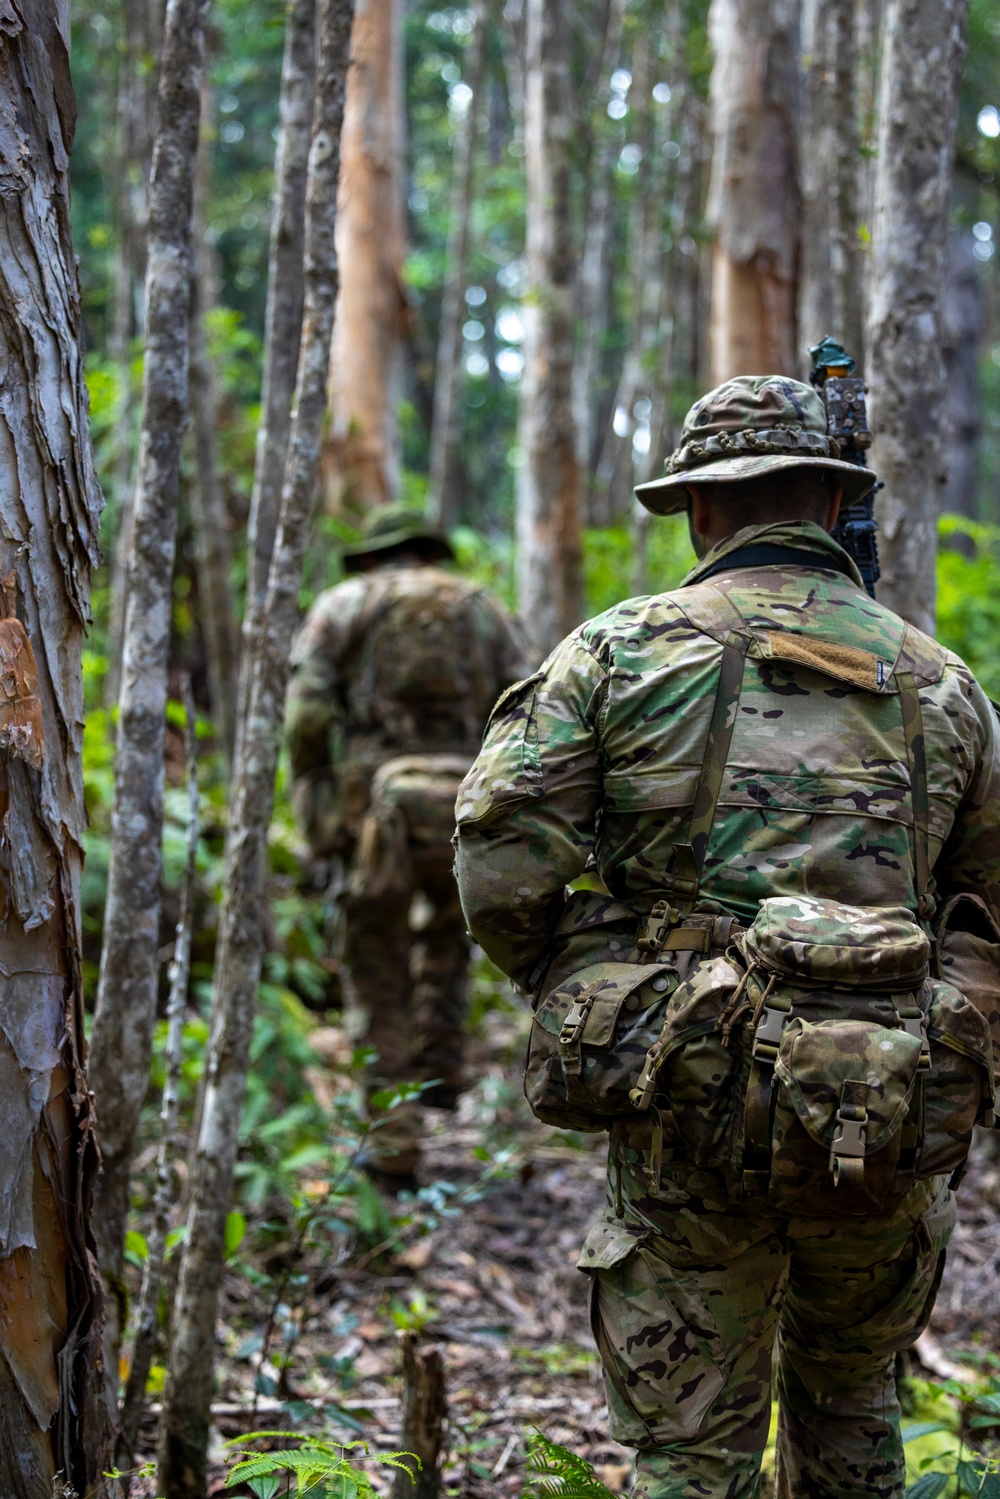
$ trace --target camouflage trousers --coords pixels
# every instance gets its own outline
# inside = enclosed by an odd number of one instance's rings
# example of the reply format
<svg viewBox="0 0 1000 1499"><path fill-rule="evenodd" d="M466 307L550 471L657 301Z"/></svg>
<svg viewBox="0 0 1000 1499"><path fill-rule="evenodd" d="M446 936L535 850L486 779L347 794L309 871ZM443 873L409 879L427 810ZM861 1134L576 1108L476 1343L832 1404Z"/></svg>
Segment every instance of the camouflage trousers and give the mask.
<svg viewBox="0 0 1000 1499"><path fill-rule="evenodd" d="M651 1194L635 1156L612 1139L622 1170L621 1185L610 1167L620 1219L612 1207L588 1237L578 1265L592 1276L592 1324L604 1368L611 1435L638 1450L635 1495L647 1499L750 1499L760 1493L760 1467L770 1424L773 1383L779 1404L775 1489L776 1499L824 1499L828 1496L903 1496L906 1487L895 1380L895 1354L915 1342L930 1315L955 1217L954 1198L942 1177L921 1183L887 1217L838 1219L832 1195L829 1219L798 1219L777 1213L762 1202L728 1205L715 1174L681 1169L664 1171L658 1191Z"/></svg>
<svg viewBox="0 0 1000 1499"><path fill-rule="evenodd" d="M370 804L353 853L344 900L343 977L353 1036L375 1050L373 1092L386 1083L438 1079L441 1084L424 1095L428 1102L451 1106L461 1088L469 945L452 868L452 812L458 781L447 757L405 757L383 764L373 780ZM390 1174L406 1175L415 1168L419 1155L421 1112L416 1104L393 1108L373 1134L369 1158Z"/></svg>

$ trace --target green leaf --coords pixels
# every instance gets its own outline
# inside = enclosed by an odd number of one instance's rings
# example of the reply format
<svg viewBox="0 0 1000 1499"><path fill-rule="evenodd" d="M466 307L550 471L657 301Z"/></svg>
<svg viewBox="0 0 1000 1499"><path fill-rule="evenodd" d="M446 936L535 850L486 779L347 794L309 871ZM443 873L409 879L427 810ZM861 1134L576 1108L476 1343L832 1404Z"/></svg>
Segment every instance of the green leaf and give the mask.
<svg viewBox="0 0 1000 1499"><path fill-rule="evenodd" d="M266 1474L248 1482L248 1486L257 1499L273 1499L278 1493L281 1483L280 1477L274 1474Z"/></svg>
<svg viewBox="0 0 1000 1499"><path fill-rule="evenodd" d="M129 1262L141 1268L148 1258L148 1244L146 1238L142 1233L135 1230L129 1230L125 1237L125 1255Z"/></svg>
<svg viewBox="0 0 1000 1499"><path fill-rule="evenodd" d="M943 1422L923 1422L902 1428L902 1437L904 1444L930 1434L948 1430L950 1428Z"/></svg>
<svg viewBox="0 0 1000 1499"><path fill-rule="evenodd" d="M906 1499L937 1499L943 1492L949 1482L950 1475L939 1472L931 1472L925 1474L906 1490Z"/></svg>
<svg viewBox="0 0 1000 1499"><path fill-rule="evenodd" d="M992 1464L988 1465L982 1460L965 1460L958 1463L957 1471L960 1481L969 1494L979 1499L1000 1499L1000 1476Z"/></svg>
<svg viewBox="0 0 1000 1499"><path fill-rule="evenodd" d="M536 1429L529 1434L526 1467L529 1477L522 1492L521 1499L613 1499L612 1492L597 1477L591 1465L582 1458L548 1439Z"/></svg>
<svg viewBox="0 0 1000 1499"><path fill-rule="evenodd" d="M242 1243L247 1231L247 1220L241 1212L234 1210L227 1214L225 1225L224 1252L227 1262L233 1258Z"/></svg>

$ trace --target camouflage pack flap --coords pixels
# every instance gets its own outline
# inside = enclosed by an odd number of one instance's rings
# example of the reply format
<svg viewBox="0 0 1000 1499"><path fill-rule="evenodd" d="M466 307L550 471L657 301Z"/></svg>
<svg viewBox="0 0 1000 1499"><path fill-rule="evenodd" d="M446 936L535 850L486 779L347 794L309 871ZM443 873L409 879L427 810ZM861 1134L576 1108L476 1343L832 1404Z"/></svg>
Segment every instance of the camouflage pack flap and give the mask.
<svg viewBox="0 0 1000 1499"><path fill-rule="evenodd" d="M855 907L835 901L801 895L766 899L742 941L748 957L775 972L826 987L877 990L909 990L919 988L927 974L930 955L930 941L907 908L898 907L881 909Z"/></svg>
<svg viewBox="0 0 1000 1499"><path fill-rule="evenodd" d="M774 1068L805 1130L818 1145L831 1146L840 1121L838 1117L846 1084L851 1084L851 1092L864 1094L864 1155L875 1154L902 1125L917 1077L921 1054L921 1039L903 1029L890 1029L868 1021L833 1020L814 1024L797 1017L786 1026Z"/></svg>
<svg viewBox="0 0 1000 1499"><path fill-rule="evenodd" d="M566 983L549 994L536 1011L535 1020L544 1029L557 1036L566 1029L567 997L582 1015L578 1040L584 1045L607 1046L613 1037L615 1024L623 1005L636 1012L662 1001L667 991L676 985L676 976L660 964L595 963L582 971L578 981Z"/></svg>

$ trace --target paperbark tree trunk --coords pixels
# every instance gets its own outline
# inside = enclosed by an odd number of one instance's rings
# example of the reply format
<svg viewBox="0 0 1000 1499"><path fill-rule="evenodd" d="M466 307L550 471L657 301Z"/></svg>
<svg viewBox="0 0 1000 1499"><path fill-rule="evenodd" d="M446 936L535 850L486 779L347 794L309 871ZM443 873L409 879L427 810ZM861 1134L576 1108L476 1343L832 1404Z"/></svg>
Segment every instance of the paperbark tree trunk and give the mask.
<svg viewBox="0 0 1000 1499"><path fill-rule="evenodd" d="M150 192L143 414L134 538L130 567L116 759L116 784L103 945L91 1049L90 1073L99 1113L103 1169L95 1188L95 1224L100 1262L109 1296L105 1348L112 1403L117 1387L117 1356L121 1333L122 1262L134 1134L147 1086L157 987L162 852L163 756L173 573L183 434L187 418L191 287L191 219L207 0L168 0Z"/></svg>
<svg viewBox="0 0 1000 1499"><path fill-rule="evenodd" d="M486 0L475 0L472 10L474 28L468 44L469 65L464 81L473 94L463 115L456 119L448 240L436 364L429 469L429 515L437 525L446 525L453 517L457 469L455 458L461 427L460 421L462 322L475 168L474 151L486 46L487 14Z"/></svg>
<svg viewBox="0 0 1000 1499"><path fill-rule="evenodd" d="M959 87L965 50L969 0L886 0L871 286L867 339L867 375L873 440L870 464L887 486L877 501L882 575L879 598L920 628L934 631L936 528L944 477L942 447L943 369L941 299Z"/></svg>
<svg viewBox="0 0 1000 1499"><path fill-rule="evenodd" d="M537 650L547 652L580 621L582 610L582 564L580 482L572 404L574 251L570 210L569 140L572 128L569 70L570 0L527 0L525 93L526 261L529 293L523 309L526 334L519 421L521 460L517 484L518 609Z"/></svg>
<svg viewBox="0 0 1000 1499"><path fill-rule="evenodd" d="M401 279L404 250L401 0L359 0L355 14L342 150L343 163L337 221L337 247L342 279L331 360L330 393L332 422L324 456L325 486L329 505L358 515L398 497L401 461L398 409L402 386L406 308Z"/></svg>
<svg viewBox="0 0 1000 1499"><path fill-rule="evenodd" d="M863 247L859 235L858 186L860 158L857 120L853 105L856 81L855 0L804 0L802 13L804 72L802 136L802 245L798 324L801 333L797 369L807 378L810 366L807 348L831 333L863 368Z"/></svg>
<svg viewBox="0 0 1000 1499"><path fill-rule="evenodd" d="M253 639L263 602L278 518L296 378L303 311L303 262L306 177L315 88L316 0L294 0L287 14L281 88L279 130L275 163L275 184L270 236L262 398L248 532L251 562L248 571L245 640Z"/></svg>
<svg viewBox="0 0 1000 1499"><path fill-rule="evenodd" d="M714 153L708 217L715 231L710 340L711 383L715 385L736 375L773 373L794 374L798 368L795 306L798 253L799 199L795 143L798 125L799 65L798 0L712 0L709 23L715 58L712 76Z"/></svg>
<svg viewBox="0 0 1000 1499"><path fill-rule="evenodd" d="M315 107L306 199L304 315L294 409L278 527L260 630L250 649L248 704L240 735L227 842L224 896L220 915L211 1032L201 1121L193 1168L187 1231L173 1321L171 1354L161 1433L157 1490L170 1499L203 1499L205 1484L217 1298L223 1263L225 1221L230 1200L261 964L263 907L267 872L267 846L292 640L298 617L297 603L318 477L338 279L335 240L340 149L353 0L320 0Z"/></svg>
<svg viewBox="0 0 1000 1499"><path fill-rule="evenodd" d="M85 817L81 757L83 702L81 659L102 499L93 464L81 343L79 286L70 233L68 161L76 114L70 77L68 6L26 0L0 13L0 360L4 372L0 509L0 666L5 685L0 712L0 970L4 994L0 1035L0 1308L0 1491L6 1499L46 1499L65 1480L79 1492L98 1493L110 1453L110 1431L101 1394L100 1286L92 1270L88 1196L96 1162L93 1118L84 1072L79 887Z"/></svg>

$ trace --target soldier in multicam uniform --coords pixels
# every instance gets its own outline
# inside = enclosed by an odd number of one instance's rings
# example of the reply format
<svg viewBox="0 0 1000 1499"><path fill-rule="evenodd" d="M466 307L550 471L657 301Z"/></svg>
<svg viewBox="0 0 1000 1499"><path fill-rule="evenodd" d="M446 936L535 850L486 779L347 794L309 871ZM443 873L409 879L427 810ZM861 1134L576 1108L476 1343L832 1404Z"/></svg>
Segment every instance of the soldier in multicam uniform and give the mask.
<svg viewBox="0 0 1000 1499"><path fill-rule="evenodd" d="M682 887L699 781L729 628L750 639L715 816L701 849L699 910L748 924L765 897L808 894L859 906L904 908L928 923L935 905L957 892L975 892L1000 917L1000 751L994 710L964 663L864 594L854 563L829 535L840 501L860 496L876 476L835 459L818 395L794 380L772 377L732 379L693 406L664 478L639 487L640 500L658 515L687 509L698 562L677 590L620 604L570 634L541 668L497 704L482 750L459 795L456 872L470 930L497 964L524 988L537 993L570 883L592 855L611 896L645 918L662 895ZM682 1148L652 1154L648 1121L610 1131L608 1212L588 1236L579 1264L593 1281L593 1328L604 1365L612 1435L638 1450L635 1494L651 1499L746 1499L756 1493L769 1423L774 1353L780 1411L776 1484L779 1499L821 1495L902 1495L906 1487L893 1362L927 1324L954 1219L953 1196L944 1177L922 1181L878 1216L839 1219L833 1189L827 1218L797 1217L774 1210L766 1196L733 1196L718 1173L686 1163ZM927 772L927 889L919 889L915 809L894 667L919 689Z"/></svg>
<svg viewBox="0 0 1000 1499"><path fill-rule="evenodd" d="M452 872L453 809L458 786L480 746L483 728L496 697L529 668L522 639L515 624L488 591L437 565L455 559L448 541L404 507L392 506L373 515L362 543L344 549L345 581L320 596L309 611L297 643L286 712L296 813L316 857L333 859L344 869L342 961L347 1001L357 1035L377 1051L376 1071L381 1081L440 1080L421 1097L436 1106L453 1107L462 1085L463 1025L469 946ZM374 1133L368 1155L372 1170L396 1185L411 1182L420 1155L418 1110L405 1104L392 1110Z"/></svg>

